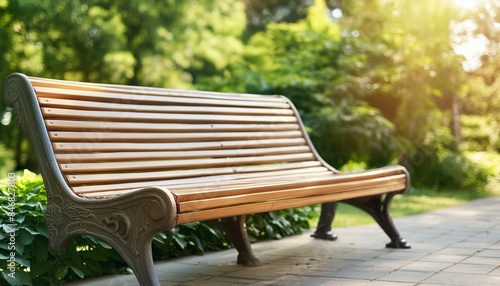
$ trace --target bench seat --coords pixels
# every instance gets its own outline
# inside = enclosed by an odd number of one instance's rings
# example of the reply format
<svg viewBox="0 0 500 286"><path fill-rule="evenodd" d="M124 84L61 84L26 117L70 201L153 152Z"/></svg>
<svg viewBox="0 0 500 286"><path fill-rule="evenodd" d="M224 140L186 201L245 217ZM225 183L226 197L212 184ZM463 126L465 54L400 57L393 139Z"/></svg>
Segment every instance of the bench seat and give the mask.
<svg viewBox="0 0 500 286"><path fill-rule="evenodd" d="M149 181L142 183L85 186L73 188L76 193L82 196L92 198L119 195L144 187L163 186L173 193L178 205L178 224L213 219L223 217L271 211L317 204L327 201L339 201L363 195L377 195L406 188L407 181L405 171L398 167L391 167L365 172L361 175L357 174L336 174L324 168L313 167L293 170L260 172L244 175L206 176L202 180L198 178L177 180L155 181ZM107 188L111 191L101 191Z"/></svg>

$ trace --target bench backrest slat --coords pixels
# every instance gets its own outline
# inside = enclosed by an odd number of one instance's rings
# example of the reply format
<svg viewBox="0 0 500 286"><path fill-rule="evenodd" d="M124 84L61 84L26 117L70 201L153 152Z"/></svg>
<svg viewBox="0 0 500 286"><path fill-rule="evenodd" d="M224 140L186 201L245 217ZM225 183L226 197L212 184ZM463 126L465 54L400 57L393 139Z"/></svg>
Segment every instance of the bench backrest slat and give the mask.
<svg viewBox="0 0 500 286"><path fill-rule="evenodd" d="M192 107L194 106L176 106L154 105L121 104L105 102L92 102L80 100L74 100L38 97L38 99L40 106L48 106L62 108L72 108L76 107L80 110L96 110L119 111L151 112L160 113L176 113L185 114L194 113L217 114L235 114L240 115L244 114L249 115L294 115L292 110L286 109L256 108L224 107L202 106Z"/></svg>
<svg viewBox="0 0 500 286"><path fill-rule="evenodd" d="M126 140L129 142L176 142L195 141L206 142L204 141L223 140L251 140L255 137L269 139L296 138L300 138L302 134L300 131L279 131L271 132L267 131L257 132L215 132L177 133L166 132L164 133L152 132L146 133L130 132L126 133L122 132L108 132L98 131L90 132L84 131L80 132L68 131L54 131L49 133L50 139L57 141L64 141L69 142L74 141L79 142L85 138L96 138L102 142L116 142L122 140Z"/></svg>

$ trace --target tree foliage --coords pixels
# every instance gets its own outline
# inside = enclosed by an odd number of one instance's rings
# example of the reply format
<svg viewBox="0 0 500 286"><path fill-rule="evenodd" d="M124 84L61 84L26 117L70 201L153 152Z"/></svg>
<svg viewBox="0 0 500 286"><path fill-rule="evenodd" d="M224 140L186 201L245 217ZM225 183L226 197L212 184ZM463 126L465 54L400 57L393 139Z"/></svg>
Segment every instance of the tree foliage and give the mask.
<svg viewBox="0 0 500 286"><path fill-rule="evenodd" d="M1 77L5 78L10 72L19 71L29 75L74 80L139 85L185 88L192 88L199 74L208 75L219 73L239 53L243 45L240 37L246 26L244 6L240 1L232 0L208 1L197 1L196 6L187 1L178 0L162 1L110 1L106 0L92 1L85 0L57 1L33 0L35 1L2 1L0 7L0 25L2 23L0 49ZM35 169L34 160L27 150L27 142L12 124L8 124L11 115L1 100L0 107L0 132L4 146L15 151L16 169Z"/></svg>
<svg viewBox="0 0 500 286"><path fill-rule="evenodd" d="M478 67L471 69L467 69L466 80L466 84L461 91L463 102L463 109L469 117L463 118L465 127L464 134L466 140L467 146L476 146L475 150L493 150L500 151L500 119L498 115L500 112L500 80L497 75L500 71L500 2L491 0L483 0L475 9L468 11L465 15L459 30L458 44L469 45L479 45L483 51L481 54L475 55Z"/></svg>
<svg viewBox="0 0 500 286"><path fill-rule="evenodd" d="M485 0L470 14L462 13L452 0L434 1L387 0L351 1L263 1L209 0L189 1L176 0L160 1L147 0L117 1L104 0L40 1L5 1L0 1L0 51L1 77L15 70L37 76L99 82L179 88L190 88L286 95L296 104L320 152L329 162L338 167L352 159L366 161L369 166L380 166L399 159L402 163L409 164L414 153L432 146L458 151L459 104L463 113L484 118L494 126L499 126L495 116L498 112L498 4L491 0ZM461 65L463 57L455 52L452 23L474 22L475 27L469 34L488 38L488 46L479 68L466 73ZM16 168L32 167L27 144L20 133L8 123L10 114L2 103L0 109L3 123L0 127L3 147L12 151L18 163ZM343 16L331 16L332 9L340 9Z"/></svg>
<svg viewBox="0 0 500 286"><path fill-rule="evenodd" d="M320 154L335 167L360 164L371 167L397 162L407 165L414 183L439 188L485 187L488 175L461 153L462 149L500 151L500 80L497 75L500 69L500 2L493 0L480 0L474 9L458 8L453 0L374 0L358 1L336 0L267 1L261 0L195 0L132 0L128 1L96 0L41 1L0 0L0 79L15 71L34 76L108 83L286 95L295 104ZM90 238L80 238L72 243L72 256L57 258L36 250L47 243L40 218L43 211L43 195L21 198L23 211L35 219L30 223L27 215L21 235L25 263L18 266L24 269L29 261L47 261L32 266L29 279L43 283L110 273L123 265L105 245ZM154 241L155 257L174 256L228 246L220 233L204 224L188 224L171 232L159 234ZM28 143L13 123L11 112L0 99L0 164L9 166L7 157L12 156L17 169L37 170ZM308 227L301 210L253 216L249 218L249 230L253 238L278 238ZM484 44L476 65L465 69L463 63L471 60L458 53L457 45L475 39ZM20 186L28 195L34 191L43 193L40 182L35 185ZM99 255L77 249L83 245L98 250ZM48 267L54 267L50 278L40 273L49 272ZM169 252L174 247L179 251Z"/></svg>

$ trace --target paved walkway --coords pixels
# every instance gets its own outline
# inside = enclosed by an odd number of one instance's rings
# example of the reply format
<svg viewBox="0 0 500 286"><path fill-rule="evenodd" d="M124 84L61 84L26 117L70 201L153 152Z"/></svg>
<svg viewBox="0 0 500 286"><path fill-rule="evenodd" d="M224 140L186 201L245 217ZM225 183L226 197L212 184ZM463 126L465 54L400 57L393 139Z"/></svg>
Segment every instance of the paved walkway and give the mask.
<svg viewBox="0 0 500 286"><path fill-rule="evenodd" d="M220 286L229 285L349 285L391 286L397 285L500 285L500 198L494 198L474 201L460 206L436 211L420 215L398 218L394 220L400 232L412 245L412 249L386 249L384 246L388 238L377 225L342 228L335 229L340 238L334 242L315 240L309 237L309 233L276 241L261 242L253 244L254 251L264 264L260 267L244 267L235 265L236 251L230 250L206 254L202 256L193 256L156 263L156 271L162 285L216 285ZM138 285L134 275L114 275L70 284L74 285L107 286L116 285L125 286Z"/></svg>

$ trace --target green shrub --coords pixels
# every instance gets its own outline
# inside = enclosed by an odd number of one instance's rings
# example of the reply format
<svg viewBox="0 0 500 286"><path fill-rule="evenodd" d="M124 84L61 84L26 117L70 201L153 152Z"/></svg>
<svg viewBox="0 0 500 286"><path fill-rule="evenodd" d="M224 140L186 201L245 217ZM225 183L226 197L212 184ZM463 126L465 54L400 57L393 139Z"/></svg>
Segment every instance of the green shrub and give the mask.
<svg viewBox="0 0 500 286"><path fill-rule="evenodd" d="M26 170L21 175L15 176L11 173L8 177L0 181L0 209L3 214L0 218L2 229L0 233L0 272L5 280L0 280L0 285L61 285L65 282L86 278L101 276L105 274L129 272L128 268L119 255L108 244L89 236L80 236L71 241L67 247L65 253L53 254L48 251L48 240L44 220L44 215L47 204L47 199L42 177ZM155 238L153 244L153 255L155 259L163 259L193 254L201 254L206 250L228 249L231 245L224 233L217 228L213 222L197 222L178 226L170 231L158 234ZM253 215L248 218L249 233L254 240L260 239L277 238L298 233L309 227L308 223L311 207ZM15 242L9 246L11 239L10 230L15 230ZM15 202L14 206L9 206L9 197L12 198L11 194L15 194ZM9 257L14 257L16 263L10 264ZM16 273L14 278L11 273Z"/></svg>
<svg viewBox="0 0 500 286"><path fill-rule="evenodd" d="M487 185L490 175L487 170L457 151L451 151L448 149L436 149L432 147L427 147L412 154L412 157L420 159L410 168L411 172L412 181L418 186L430 187L440 189L444 188L453 189L471 188L480 190Z"/></svg>
<svg viewBox="0 0 500 286"><path fill-rule="evenodd" d="M351 161L364 162L371 167L385 166L391 162L395 156L397 147L396 142L397 142L393 124L383 117L377 109L366 105L354 105L345 102L334 107L325 107L318 113L308 120L311 126L311 138L323 158L333 166L338 168Z"/></svg>
<svg viewBox="0 0 500 286"><path fill-rule="evenodd" d="M44 215L47 203L46 195L42 178L26 170L21 176L14 177L11 173L8 178L2 181L0 207L3 214L1 221L4 230L0 233L0 258L4 263L0 264L2 275L10 285L62 285L64 280L69 281L89 277L93 277L115 272L125 269L125 265L120 259L117 253L106 244L90 237L78 237L71 242L64 254L54 255L48 251L48 240L44 220ZM15 240L13 247L9 247L10 237L7 233L11 230L15 230ZM15 193L15 206L11 209L7 201ZM15 265L6 263L10 257L15 257ZM8 223L12 226L7 228Z"/></svg>
<svg viewBox="0 0 500 286"><path fill-rule="evenodd" d="M314 207L302 207L304 208L289 209L278 211L252 215L248 216L247 221L247 230L251 240L280 239L283 237L290 236L296 234L302 233L310 228L309 219L315 215Z"/></svg>
<svg viewBox="0 0 500 286"><path fill-rule="evenodd" d="M489 118L485 116L461 115L461 122L462 126L461 131L462 139L461 146L465 149L471 151L484 151L499 150L500 142L500 127L494 118Z"/></svg>

